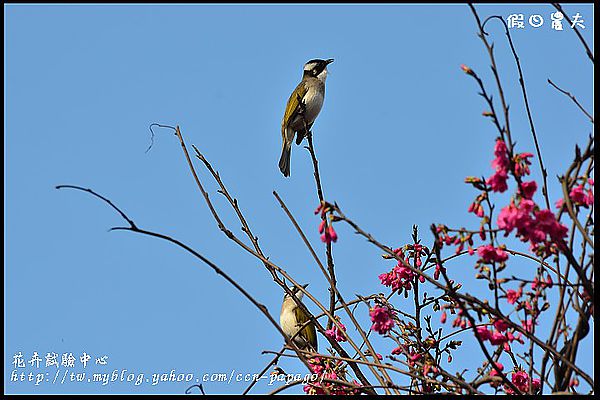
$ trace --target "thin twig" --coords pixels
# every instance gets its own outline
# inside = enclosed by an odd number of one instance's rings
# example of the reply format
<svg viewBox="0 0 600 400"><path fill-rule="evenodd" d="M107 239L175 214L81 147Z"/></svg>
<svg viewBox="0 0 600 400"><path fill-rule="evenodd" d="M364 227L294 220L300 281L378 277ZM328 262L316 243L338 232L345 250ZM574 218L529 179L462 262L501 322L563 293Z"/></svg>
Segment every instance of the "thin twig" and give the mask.
<svg viewBox="0 0 600 400"><path fill-rule="evenodd" d="M314 148L312 138L312 132L307 128L305 120L304 125L308 142L308 146L307 147L310 153L313 165L313 172L317 188L317 192L319 199L321 205L325 202L319 173L318 162ZM326 253L328 272L331 279L330 295L330 311L334 310L336 298L334 289L337 284L335 275L335 271L332 253L332 246L330 241L326 241ZM333 321L329 320L327 324L328 329L332 329ZM325 218L326 228L324 229L328 229L331 222Z"/></svg>
<svg viewBox="0 0 600 400"><path fill-rule="evenodd" d="M575 104L586 116L591 122L593 124L594 124L594 120L593 116L588 113L578 101L574 95L567 91L562 89L557 85L550 79L547 79L548 83L550 84L556 89L571 99Z"/></svg>
<svg viewBox="0 0 600 400"><path fill-rule="evenodd" d="M594 62L594 56L589 47L587 43L575 25L573 24L568 16L563 10L560 4L558 3L552 3L553 6L561 13L572 28L577 36L584 47L586 51L586 53L592 62L593 64Z"/></svg>

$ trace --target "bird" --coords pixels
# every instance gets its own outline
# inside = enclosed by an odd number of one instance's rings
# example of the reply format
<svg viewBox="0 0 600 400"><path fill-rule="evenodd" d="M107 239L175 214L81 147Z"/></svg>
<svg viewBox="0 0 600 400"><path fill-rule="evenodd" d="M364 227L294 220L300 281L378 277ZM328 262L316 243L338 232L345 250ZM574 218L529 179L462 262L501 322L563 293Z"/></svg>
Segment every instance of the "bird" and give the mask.
<svg viewBox="0 0 600 400"><path fill-rule="evenodd" d="M290 169L291 147L297 132L296 143L298 146L310 130L321 110L323 104L325 92L325 82L328 74L327 66L335 60L331 59L312 59L304 64L302 80L294 90L290 96L287 103L281 127L282 141L282 152L279 164L279 168L285 177L290 177Z"/></svg>
<svg viewBox="0 0 600 400"><path fill-rule="evenodd" d="M308 315L302 310L288 293L285 293L283 300L280 316L280 325L284 333L289 337L294 337L293 342L301 349L317 352L318 346L315 325L311 322L302 329L300 333L296 334L309 319ZM299 301L303 299L303 294L297 286L292 286L291 290ZM308 284L301 286L305 289Z"/></svg>

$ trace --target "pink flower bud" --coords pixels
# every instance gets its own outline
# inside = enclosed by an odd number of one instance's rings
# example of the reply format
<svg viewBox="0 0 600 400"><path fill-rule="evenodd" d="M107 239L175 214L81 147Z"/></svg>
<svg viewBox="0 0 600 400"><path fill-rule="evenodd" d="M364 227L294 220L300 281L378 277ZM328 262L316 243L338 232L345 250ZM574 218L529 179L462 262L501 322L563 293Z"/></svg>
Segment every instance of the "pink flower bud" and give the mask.
<svg viewBox="0 0 600 400"><path fill-rule="evenodd" d="M337 242L338 236L332 225L330 225L329 228L329 233L333 242Z"/></svg>
<svg viewBox="0 0 600 400"><path fill-rule="evenodd" d="M319 213L323 208L323 205L322 202L314 212L315 215Z"/></svg>
<svg viewBox="0 0 600 400"><path fill-rule="evenodd" d="M324 221L323 219L320 224L318 229L319 233L323 233L325 229L326 223L325 219Z"/></svg>

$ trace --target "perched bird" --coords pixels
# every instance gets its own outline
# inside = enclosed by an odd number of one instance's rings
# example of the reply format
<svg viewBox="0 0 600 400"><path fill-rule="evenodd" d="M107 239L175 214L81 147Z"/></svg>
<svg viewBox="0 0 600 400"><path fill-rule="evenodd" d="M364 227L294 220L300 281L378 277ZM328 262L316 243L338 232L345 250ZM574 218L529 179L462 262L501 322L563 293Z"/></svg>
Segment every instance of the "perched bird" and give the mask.
<svg viewBox="0 0 600 400"><path fill-rule="evenodd" d="M292 338L309 319L305 312L301 309L290 295L287 292L284 297L280 315L280 325L285 334ZM317 345L316 329L312 322L307 325L302 330L294 339L295 344L301 349L308 350L317 351ZM303 293L296 286L292 286L291 290L297 298L301 301L303 297ZM301 286L306 289L308 284Z"/></svg>
<svg viewBox="0 0 600 400"><path fill-rule="evenodd" d="M304 66L303 73L303 77L301 81L289 97L283 119L281 128L282 138L282 152L279 164L279 168L285 177L290 177L290 167L291 147L294 140L294 136L297 132L296 144L300 144L303 139L307 134L306 130L310 130L323 105L325 90L325 83L327 75L327 65L333 62L333 59L322 60L320 59L314 59L307 62Z"/></svg>

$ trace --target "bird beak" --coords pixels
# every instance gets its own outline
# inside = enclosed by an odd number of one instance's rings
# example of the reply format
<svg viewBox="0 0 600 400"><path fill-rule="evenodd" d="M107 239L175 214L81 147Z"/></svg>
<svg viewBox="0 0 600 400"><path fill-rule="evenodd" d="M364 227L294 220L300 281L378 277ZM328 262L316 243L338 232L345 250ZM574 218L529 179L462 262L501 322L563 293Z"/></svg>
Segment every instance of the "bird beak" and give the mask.
<svg viewBox="0 0 600 400"><path fill-rule="evenodd" d="M333 62L335 60L333 59L327 59L326 61L325 59L326 65L327 65Z"/></svg>
<svg viewBox="0 0 600 400"><path fill-rule="evenodd" d="M304 285L301 286L306 289L306 287L310 284L306 284Z"/></svg>

